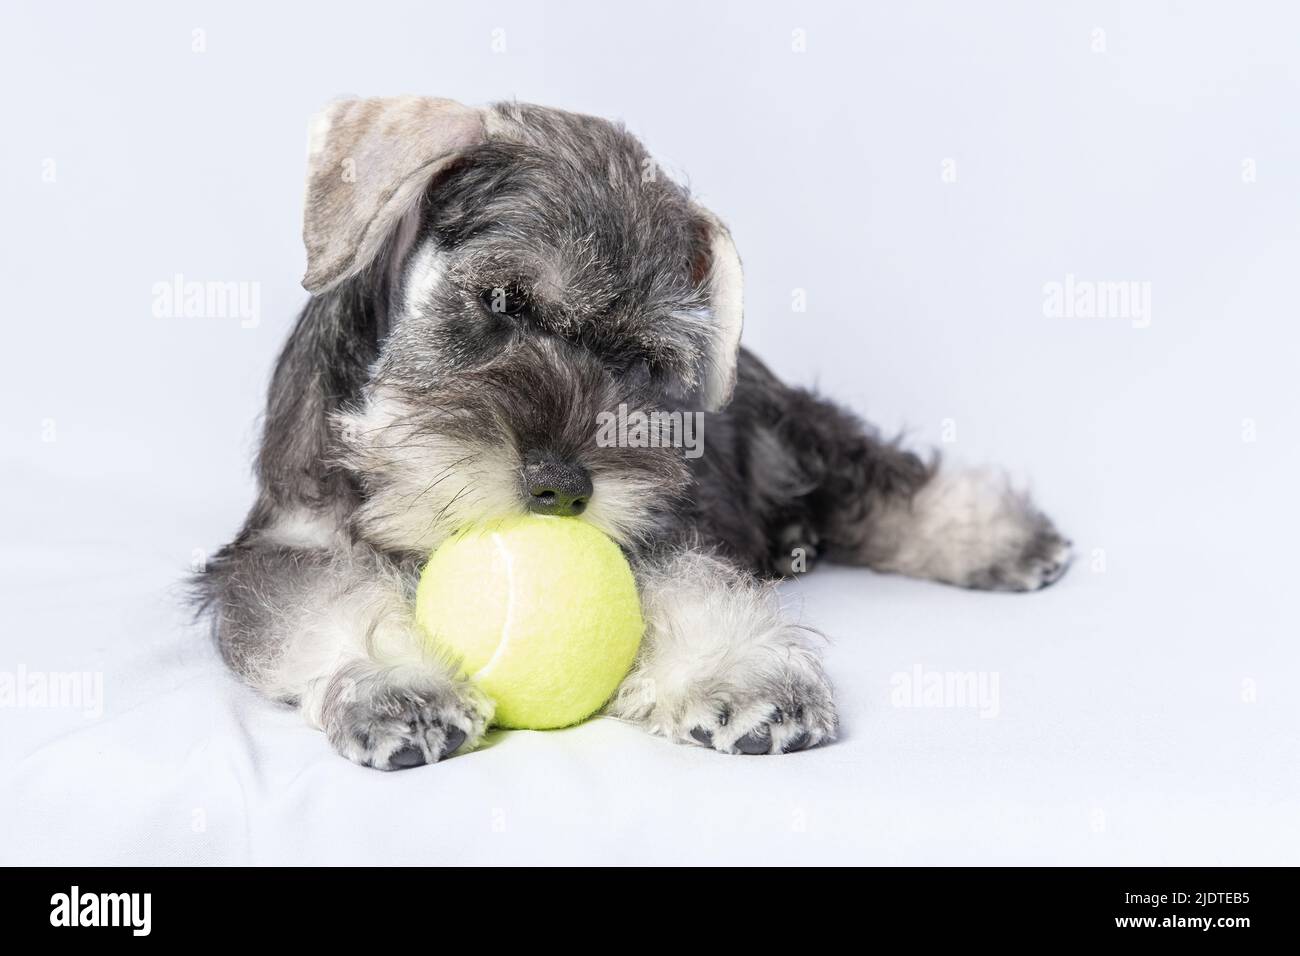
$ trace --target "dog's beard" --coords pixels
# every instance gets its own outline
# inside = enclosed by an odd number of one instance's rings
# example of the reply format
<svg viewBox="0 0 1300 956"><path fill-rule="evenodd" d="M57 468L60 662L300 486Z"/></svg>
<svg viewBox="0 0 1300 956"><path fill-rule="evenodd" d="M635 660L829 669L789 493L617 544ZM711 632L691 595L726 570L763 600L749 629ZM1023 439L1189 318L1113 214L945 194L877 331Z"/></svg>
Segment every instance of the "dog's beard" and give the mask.
<svg viewBox="0 0 1300 956"><path fill-rule="evenodd" d="M423 391L376 382L364 406L336 418L343 465L360 478L365 498L354 515L355 529L364 538L387 550L428 552L458 530L480 522L527 512L522 477L529 456L548 455L582 466L591 476L593 493L582 517L628 549L652 543L678 504L689 479L681 449L661 441L657 447L621 447L598 442L598 417L624 407L643 408L644 396L620 392L617 381L591 363L562 359L555 351L526 346L506 361L449 377L444 386Z"/></svg>

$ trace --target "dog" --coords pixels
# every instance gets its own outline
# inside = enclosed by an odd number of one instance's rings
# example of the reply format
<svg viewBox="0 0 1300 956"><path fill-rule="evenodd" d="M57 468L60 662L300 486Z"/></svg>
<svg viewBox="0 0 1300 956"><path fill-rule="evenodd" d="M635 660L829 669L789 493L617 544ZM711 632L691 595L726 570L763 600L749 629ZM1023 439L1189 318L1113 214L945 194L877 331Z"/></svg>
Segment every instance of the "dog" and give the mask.
<svg viewBox="0 0 1300 956"><path fill-rule="evenodd" d="M980 589L1032 591L1057 581L1069 564L1071 545L1033 503L994 472L949 471L885 438L845 409L779 379L742 346L742 266L727 227L665 174L624 127L603 119L513 102L475 109L443 98L402 97L336 101L312 125L304 226L307 302L274 369L256 468L260 492L237 538L218 552L196 581L200 608L210 612L221 657L240 677L271 698L295 705L342 756L365 766L390 771L428 764L476 747L492 719L493 704L422 639L412 616L414 584L429 552L458 529L485 519L533 511L589 522L620 544L634 569L647 627L639 657L604 711L677 742L731 754L781 754L834 740L839 720L813 632L784 616L772 582L826 560ZM639 414L660 426L651 441L613 442L597 423L617 410ZM663 431L684 415L700 424L695 455Z"/></svg>

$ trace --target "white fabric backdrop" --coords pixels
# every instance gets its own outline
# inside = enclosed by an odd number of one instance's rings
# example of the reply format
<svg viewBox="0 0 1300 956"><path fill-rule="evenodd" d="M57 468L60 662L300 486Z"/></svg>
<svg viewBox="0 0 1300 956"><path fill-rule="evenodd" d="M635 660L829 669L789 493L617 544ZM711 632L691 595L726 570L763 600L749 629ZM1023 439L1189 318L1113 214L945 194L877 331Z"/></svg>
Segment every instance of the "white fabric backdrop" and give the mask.
<svg viewBox="0 0 1300 956"><path fill-rule="evenodd" d="M234 3L198 10L160 3L137 13L7 5L0 42L7 99L0 256L6 294L0 517L0 675L88 672L103 679L103 715L72 707L0 706L0 863L987 862L1203 864L1300 862L1293 541L1297 520L1296 271L1300 247L1300 18L1292 5L1098 4L1063 11L1030 4L839 10L828 4L502 4L376 7ZM778 759L733 758L664 743L609 719L562 732L497 734L479 753L389 776L347 765L296 718L237 685L177 607L177 584L193 557L230 536L251 496L248 469L268 369L302 299L298 224L306 118L330 96L424 91L478 102L509 96L624 118L733 227L748 273L746 341L789 378L816 384L881 424L962 462L1005 462L1079 542L1082 561L1057 588L1031 596L986 595L832 568L784 587L803 619L824 629L845 728L839 744ZM1151 323L1045 316L1043 285L1066 278L1149 282ZM258 283L258 320L155 318L150 290L174 278ZM895 707L890 681L915 669L997 675L997 709ZM791 311L794 289L806 290L807 312Z"/></svg>

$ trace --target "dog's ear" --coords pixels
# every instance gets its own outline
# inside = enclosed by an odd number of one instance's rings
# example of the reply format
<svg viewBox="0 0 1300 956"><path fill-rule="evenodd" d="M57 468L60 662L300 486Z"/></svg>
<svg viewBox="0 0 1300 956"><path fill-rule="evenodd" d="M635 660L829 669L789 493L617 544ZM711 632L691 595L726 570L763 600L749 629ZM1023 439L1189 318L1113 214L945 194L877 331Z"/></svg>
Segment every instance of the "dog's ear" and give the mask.
<svg viewBox="0 0 1300 956"><path fill-rule="evenodd" d="M709 211L697 206L698 224L695 255L692 265L692 279L706 289L713 322L712 340L701 382L700 397L705 410L717 411L730 401L735 386L739 345L743 322L743 279L740 259L727 227Z"/></svg>
<svg viewBox="0 0 1300 956"><path fill-rule="evenodd" d="M368 266L405 212L416 203L431 180L466 149L483 141L486 136L480 111L446 99L408 96L400 97L344 100L333 103L313 121L309 149L309 171L303 224L308 266L302 285L314 294L326 291Z"/></svg>

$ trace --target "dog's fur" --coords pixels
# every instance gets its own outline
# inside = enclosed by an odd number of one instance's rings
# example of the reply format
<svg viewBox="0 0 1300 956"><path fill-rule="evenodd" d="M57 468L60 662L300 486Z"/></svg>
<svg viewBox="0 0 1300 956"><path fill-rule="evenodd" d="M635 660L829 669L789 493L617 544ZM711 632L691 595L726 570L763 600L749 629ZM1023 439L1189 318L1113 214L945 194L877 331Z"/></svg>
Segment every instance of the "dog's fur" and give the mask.
<svg viewBox="0 0 1300 956"><path fill-rule="evenodd" d="M236 540L219 552L197 583L224 658L238 674L271 697L296 704L344 757L384 770L429 763L479 743L493 706L422 641L410 616L413 584L426 553L461 526L526 509L525 469L540 460L579 466L591 477L590 505L581 515L624 547L638 578L648 628L638 662L605 710L671 739L731 753L781 753L830 741L838 729L831 689L806 630L784 618L769 580L824 559L978 588L1025 591L1051 584L1067 567L1068 544L1026 498L992 473L949 473L882 438L847 411L780 380L738 344L741 309L740 264L725 227L654 166L637 139L605 120L512 103L474 110L445 100L405 98L338 102L319 121L313 143L306 218L309 300L275 368L258 465L260 494ZM704 411L703 455L689 459L678 447L608 447L597 439L597 416L619 408Z"/></svg>

